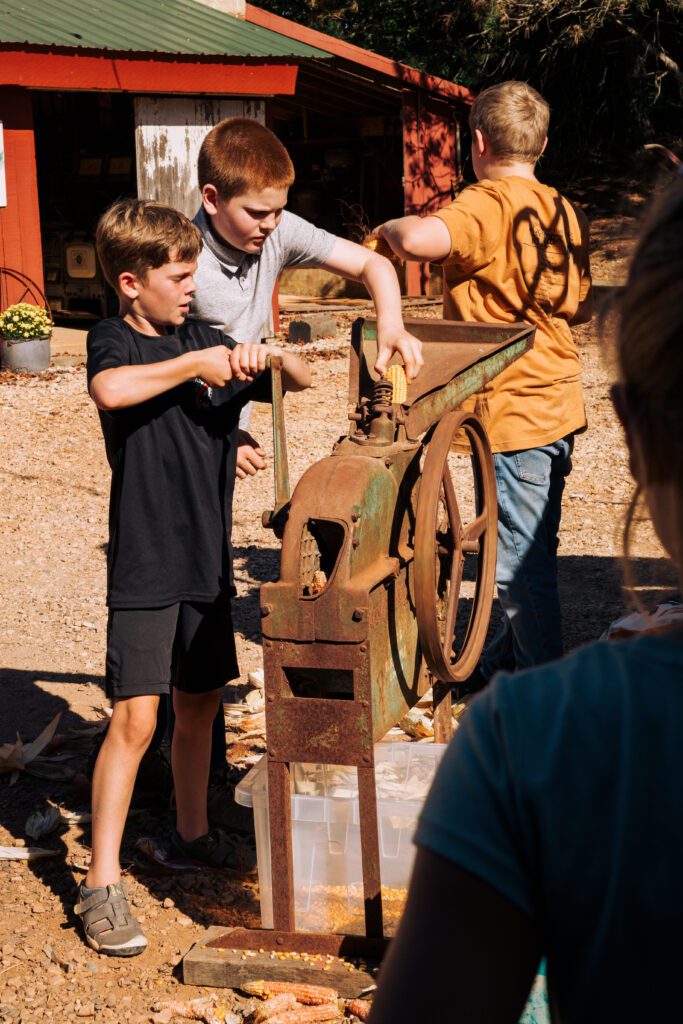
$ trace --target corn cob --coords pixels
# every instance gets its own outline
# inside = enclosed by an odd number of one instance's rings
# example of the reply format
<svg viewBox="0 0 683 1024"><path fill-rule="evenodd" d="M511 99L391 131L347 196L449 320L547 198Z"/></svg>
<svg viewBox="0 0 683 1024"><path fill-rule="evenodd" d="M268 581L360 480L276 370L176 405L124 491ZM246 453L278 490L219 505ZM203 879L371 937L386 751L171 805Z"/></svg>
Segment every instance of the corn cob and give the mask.
<svg viewBox="0 0 683 1024"><path fill-rule="evenodd" d="M327 584L327 576L324 570L314 570L311 587L314 593L318 593L322 591Z"/></svg>
<svg viewBox="0 0 683 1024"><path fill-rule="evenodd" d="M329 987L313 985L304 983L263 980L259 980L245 983L240 986L241 990L246 994L265 999L283 993L290 993L294 995L298 1002L308 1005L320 1005L333 1002L338 998L337 991Z"/></svg>
<svg viewBox="0 0 683 1024"><path fill-rule="evenodd" d="M360 1020L364 1022L368 1021L372 1004L370 1001L362 999L354 999L348 1001L346 1004L346 1010L349 1015L355 1016Z"/></svg>
<svg viewBox="0 0 683 1024"><path fill-rule="evenodd" d="M384 256L394 262L399 262L399 260L389 244L381 237L374 235L368 235L362 240L362 245L372 251Z"/></svg>
<svg viewBox="0 0 683 1024"><path fill-rule="evenodd" d="M254 1024L262 1024L262 1022L268 1021L271 1016L294 1008L298 1005L295 995L290 992L286 992L270 997L263 1003L256 1008L252 1018Z"/></svg>
<svg viewBox="0 0 683 1024"><path fill-rule="evenodd" d="M208 997L188 1001L170 1000L161 1003L162 1008L170 1010L175 1017L200 1021L206 1024L219 1024L226 1019L226 1011L217 1005L214 998Z"/></svg>
<svg viewBox="0 0 683 1024"><path fill-rule="evenodd" d="M300 1005L290 1010L283 1011L268 1018L266 1024L322 1024L322 1022L337 1021L341 1019L341 1013L336 1001L317 1005Z"/></svg>
<svg viewBox="0 0 683 1024"><path fill-rule="evenodd" d="M398 363L388 367L384 378L391 383L393 389L392 398L392 404L403 404L407 398L407 382L404 367Z"/></svg>

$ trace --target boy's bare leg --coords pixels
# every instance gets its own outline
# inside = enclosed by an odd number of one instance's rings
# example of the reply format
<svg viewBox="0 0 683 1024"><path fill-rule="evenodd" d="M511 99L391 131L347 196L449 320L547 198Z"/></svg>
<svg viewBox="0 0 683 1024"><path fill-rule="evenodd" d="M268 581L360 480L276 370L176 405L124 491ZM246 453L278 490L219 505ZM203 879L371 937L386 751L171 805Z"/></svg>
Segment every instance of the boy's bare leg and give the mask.
<svg viewBox="0 0 683 1024"><path fill-rule="evenodd" d="M102 887L120 882L120 846L139 764L152 738L155 728L159 696L145 695L116 700L112 717L95 766L92 789L92 851L91 866L84 882L87 888Z"/></svg>
<svg viewBox="0 0 683 1024"><path fill-rule="evenodd" d="M177 831L183 840L190 842L207 833L209 829L207 815L207 795L210 765L212 724L220 701L220 689L201 694L187 693L173 689L174 710L176 717L172 745L172 762L177 818Z"/></svg>

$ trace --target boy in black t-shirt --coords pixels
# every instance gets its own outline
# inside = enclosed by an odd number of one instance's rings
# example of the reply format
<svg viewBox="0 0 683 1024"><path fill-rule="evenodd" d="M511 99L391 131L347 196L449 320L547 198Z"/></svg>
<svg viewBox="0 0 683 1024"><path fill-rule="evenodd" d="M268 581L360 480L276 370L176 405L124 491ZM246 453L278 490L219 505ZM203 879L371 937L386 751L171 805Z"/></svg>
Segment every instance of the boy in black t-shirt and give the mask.
<svg viewBox="0 0 683 1024"><path fill-rule="evenodd" d="M216 829L209 831L206 812L211 730L223 683L238 675L230 608L230 535L239 413L246 401L270 399L270 373L264 369L267 355L281 356L284 387L296 391L310 386L309 370L297 357L276 347L257 344L236 345L222 333L202 323L184 323L195 287L193 277L202 241L196 228L181 214L156 202L122 199L103 215L97 229L97 249L106 277L120 296L119 316L97 324L88 334L88 378L90 394L98 408L112 475L107 599L109 614L105 688L114 705L111 722L97 760L93 780L92 861L75 910L81 916L88 945L100 952L124 957L140 953L148 943L128 905L120 879L120 845L137 769L154 732L159 696L172 689L176 721L171 752L178 823L170 841L178 855L233 868L229 838Z"/></svg>

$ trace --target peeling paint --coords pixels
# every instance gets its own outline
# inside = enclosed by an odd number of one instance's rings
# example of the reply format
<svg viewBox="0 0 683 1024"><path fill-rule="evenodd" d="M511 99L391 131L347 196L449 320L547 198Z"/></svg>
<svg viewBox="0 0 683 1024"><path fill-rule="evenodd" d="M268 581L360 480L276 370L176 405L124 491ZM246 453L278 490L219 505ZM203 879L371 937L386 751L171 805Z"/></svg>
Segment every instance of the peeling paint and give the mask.
<svg viewBox="0 0 683 1024"><path fill-rule="evenodd" d="M246 116L265 124L265 102L257 99L221 99L209 100L190 97L136 97L134 103L138 196L164 202L191 217L195 215L199 202L196 167L200 146L209 129L225 117Z"/></svg>

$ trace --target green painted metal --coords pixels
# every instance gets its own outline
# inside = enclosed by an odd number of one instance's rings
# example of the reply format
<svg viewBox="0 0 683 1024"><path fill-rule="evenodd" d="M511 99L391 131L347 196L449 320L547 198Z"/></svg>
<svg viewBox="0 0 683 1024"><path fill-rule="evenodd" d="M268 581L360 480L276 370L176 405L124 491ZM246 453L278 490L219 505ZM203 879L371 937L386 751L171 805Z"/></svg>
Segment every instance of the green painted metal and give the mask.
<svg viewBox="0 0 683 1024"><path fill-rule="evenodd" d="M444 414L460 406L468 398L480 391L489 382L529 349L529 335L488 356L470 368L460 373L438 391L419 400L411 407L406 419L406 435L411 439L419 437L434 423L440 420Z"/></svg>
<svg viewBox="0 0 683 1024"><path fill-rule="evenodd" d="M5 0L1 3L0 42L9 43L129 52L195 55L215 55L223 57L331 58L329 53L207 6L194 0L59 0Z"/></svg>

